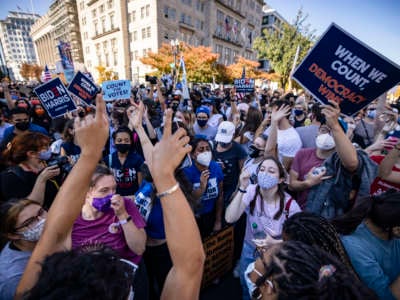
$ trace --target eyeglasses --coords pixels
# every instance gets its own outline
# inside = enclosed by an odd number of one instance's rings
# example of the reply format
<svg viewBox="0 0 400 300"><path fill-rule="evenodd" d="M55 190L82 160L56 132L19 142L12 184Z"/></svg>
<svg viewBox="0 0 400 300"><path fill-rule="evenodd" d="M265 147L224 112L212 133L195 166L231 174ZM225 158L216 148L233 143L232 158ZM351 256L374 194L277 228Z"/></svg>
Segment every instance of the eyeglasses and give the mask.
<svg viewBox="0 0 400 300"><path fill-rule="evenodd" d="M42 208L40 208L37 215L29 218L26 220L19 226L15 228L15 231L17 231L25 227L30 227L30 226L40 220L38 219L43 217L46 211Z"/></svg>

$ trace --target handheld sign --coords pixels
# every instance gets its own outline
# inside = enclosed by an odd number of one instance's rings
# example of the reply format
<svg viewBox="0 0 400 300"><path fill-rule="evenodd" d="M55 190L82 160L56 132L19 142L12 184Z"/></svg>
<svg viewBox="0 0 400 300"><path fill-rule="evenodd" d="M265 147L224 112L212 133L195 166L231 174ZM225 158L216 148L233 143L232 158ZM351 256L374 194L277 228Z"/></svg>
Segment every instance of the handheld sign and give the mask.
<svg viewBox="0 0 400 300"><path fill-rule="evenodd" d="M237 93L250 93L254 92L255 82L255 80L251 78L242 78L238 79L235 79L234 81L234 85Z"/></svg>
<svg viewBox="0 0 400 300"><path fill-rule="evenodd" d="M351 35L335 24L333 22L325 33L320 39L293 73L292 77L318 100L323 103L333 100L339 103L342 113L349 116L353 115L366 106L375 99L398 83L400 80L400 67L375 51Z"/></svg>
<svg viewBox="0 0 400 300"><path fill-rule="evenodd" d="M98 91L98 89L96 85L87 77L82 73L79 70L71 82L68 87L69 92L83 100L86 104L91 105L93 100L96 95Z"/></svg>
<svg viewBox="0 0 400 300"><path fill-rule="evenodd" d="M103 82L102 86L104 93L103 99L106 101L109 101L121 99L129 99L131 94L131 88L130 81L128 80L118 80L114 81L107 81Z"/></svg>
<svg viewBox="0 0 400 300"><path fill-rule="evenodd" d="M68 112L76 110L77 108L75 104L61 80L58 78L56 78L34 89L34 91L39 98L43 106L46 110L49 115L53 119L63 115Z"/></svg>

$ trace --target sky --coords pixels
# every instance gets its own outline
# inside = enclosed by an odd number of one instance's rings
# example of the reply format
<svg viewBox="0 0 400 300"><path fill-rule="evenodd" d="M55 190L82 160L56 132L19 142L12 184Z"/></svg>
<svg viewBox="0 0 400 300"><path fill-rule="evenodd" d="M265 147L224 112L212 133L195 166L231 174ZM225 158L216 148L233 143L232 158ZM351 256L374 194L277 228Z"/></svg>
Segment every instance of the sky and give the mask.
<svg viewBox="0 0 400 300"><path fill-rule="evenodd" d="M308 14L307 24L308 22L311 28L316 30L316 35L321 35L333 21L341 27L378 52L400 65L400 32L399 28L400 12L400 0L335 0L331 1L327 0L267 0L268 5L275 9L289 22L293 21L299 8L303 9L304 13ZM35 13L42 15L47 12L49 6L53 0L20 0L16 1L4 0L0 0L0 19L4 19L9 10L18 10L17 5L24 11L32 12L32 2Z"/></svg>

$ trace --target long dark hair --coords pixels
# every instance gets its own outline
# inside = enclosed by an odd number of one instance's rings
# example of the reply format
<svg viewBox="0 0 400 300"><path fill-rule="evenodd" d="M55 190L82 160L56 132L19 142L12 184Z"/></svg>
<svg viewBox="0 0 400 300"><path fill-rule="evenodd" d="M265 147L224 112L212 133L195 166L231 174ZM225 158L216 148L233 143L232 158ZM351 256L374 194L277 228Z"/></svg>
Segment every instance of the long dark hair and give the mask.
<svg viewBox="0 0 400 300"><path fill-rule="evenodd" d="M369 218L377 226L383 229L389 233L389 238L391 238L393 227L400 225L399 214L400 216L400 193L392 189L377 196L370 196L362 198L357 203L350 211L343 215L332 220L331 222L339 233L347 235L352 233L365 218Z"/></svg>
<svg viewBox="0 0 400 300"><path fill-rule="evenodd" d="M285 203L285 198L284 185L283 180L282 182L278 184L278 188L277 192L279 196L280 200L280 206L278 212L274 215L273 219L278 220L281 216L283 212ZM267 160L271 160L275 162L275 163L278 167L279 173L279 178L281 179L285 177L285 172L283 167L280 162L276 158L272 156L268 156L263 159L258 165L256 173L258 174L259 171L263 162ZM262 196L260 192L260 187L257 183L255 195L250 203L250 212L252 216L253 214L255 205L258 197L262 200ZM261 200L261 210L264 210L263 200L262 202Z"/></svg>
<svg viewBox="0 0 400 300"><path fill-rule="evenodd" d="M247 113L246 120L244 125L240 131L239 136L240 134L240 143L243 143L244 137L244 133L248 131L254 133L255 133L257 129L260 125L262 123L263 117L262 113L257 108L250 106Z"/></svg>

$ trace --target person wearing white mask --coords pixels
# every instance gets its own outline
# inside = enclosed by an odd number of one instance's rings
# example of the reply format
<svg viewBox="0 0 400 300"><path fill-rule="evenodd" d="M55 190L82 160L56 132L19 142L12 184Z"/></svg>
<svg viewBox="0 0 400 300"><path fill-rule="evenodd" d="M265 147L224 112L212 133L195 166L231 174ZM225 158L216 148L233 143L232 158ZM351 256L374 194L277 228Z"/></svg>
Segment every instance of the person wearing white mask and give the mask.
<svg viewBox="0 0 400 300"><path fill-rule="evenodd" d="M45 224L47 213L37 202L31 200L19 199L15 199L1 204L0 211L1 233L8 241L0 253L0 299L8 300L13 299L16 288L34 248L41 235Z"/></svg>
<svg viewBox="0 0 400 300"><path fill-rule="evenodd" d="M240 175L238 191L229 205L226 210L225 219L228 223L233 223L237 221L244 212L247 216L246 225L246 231L240 259L240 279L242 287L242 300L250 299L250 292L244 276L246 270L249 264L254 262L254 255L256 248L261 247L279 242L282 238L282 232L283 224L287 218L301 210L295 200L288 194L284 190L285 171L281 163L274 156L269 156L260 162L256 172L257 176L257 184L250 184L250 173L248 169L244 169Z"/></svg>
<svg viewBox="0 0 400 300"><path fill-rule="evenodd" d="M186 176L193 185L193 194L196 199L198 199L198 204L195 210L196 220L198 224L201 236L204 238L211 234L213 231L217 231L221 229L222 225L223 197L223 173L220 165L213 160L210 144L205 138L198 137L191 142L192 150L191 156L192 158L192 165L183 169Z"/></svg>

